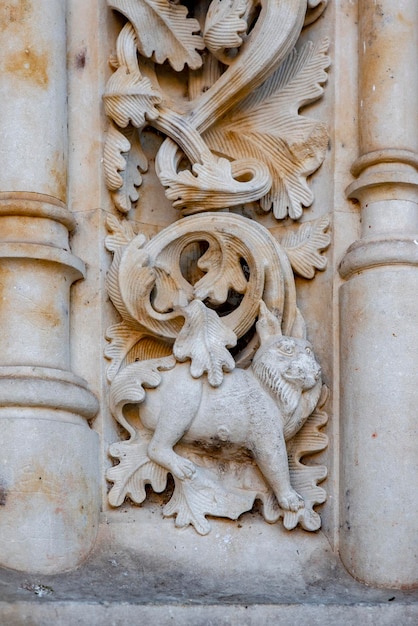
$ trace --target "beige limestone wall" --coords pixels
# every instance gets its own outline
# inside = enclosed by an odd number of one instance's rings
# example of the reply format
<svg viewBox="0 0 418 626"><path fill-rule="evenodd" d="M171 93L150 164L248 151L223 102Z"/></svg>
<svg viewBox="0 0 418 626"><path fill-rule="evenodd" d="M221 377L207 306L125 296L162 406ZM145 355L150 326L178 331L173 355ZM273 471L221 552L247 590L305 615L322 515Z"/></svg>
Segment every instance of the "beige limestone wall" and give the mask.
<svg viewBox="0 0 418 626"><path fill-rule="evenodd" d="M328 466L327 501L320 509L323 529L316 535L299 539L303 547L308 540L320 563L327 558L328 542L337 555L341 548L344 563L354 576L373 585L416 585L416 562L410 553L414 538L414 502L410 500L414 474L413 365L416 354L410 345L415 327L416 264L407 261L401 269L392 267L393 256L376 271L355 266L353 273L337 271L351 243L366 237L370 221L373 232L391 238L390 218L396 227L402 220L391 218L394 204L404 220L403 233L408 236L416 225L415 163L391 157L393 178L377 177L370 185L382 190L373 216L360 180L347 197L346 188L361 171L349 172L358 157L382 149L415 151L417 138L415 125L416 113L414 94L416 39L404 20L416 23L414 3L379 3L379 17L376 3L334 0L320 19L305 30L301 40L330 38L332 63L324 98L308 107L309 115L326 123L330 134L329 151L321 168L311 179L315 201L302 220L331 215L332 246L326 251L329 266L311 282L297 278L298 304L307 322L308 334L323 369L323 380L332 393L327 405L329 448L316 460ZM59 298L51 278L27 269L27 255L16 272L35 290L38 282L42 301L52 290L62 313L56 335L48 327L49 341L32 341L27 314L13 300L4 311L2 367L22 365L68 370L88 383L88 389L98 398L100 407L94 420L94 407L78 413L90 419L91 431L82 419L65 416L40 432L35 409L31 408L26 431L34 457L45 458L64 436L68 471L76 476L68 495L77 500L86 473L93 518L101 511L103 542L141 554L144 544L155 546L155 559L164 559L167 546L160 539L162 532L187 553L187 567L194 568L193 551L203 554L215 572L220 556L234 568L252 569L240 556L243 545L236 522L215 521L212 539L200 540L191 529L172 530L172 520L161 520L159 497L139 508L127 503L116 510L108 504L105 471L110 466L109 445L123 436L110 412L104 353L106 329L119 318L106 293L105 276L112 258L104 246L106 215L116 213L103 177L103 153L108 124L102 101L111 69L107 61L115 52L115 42L123 21L101 1L69 0L67 7L67 34L65 39L62 6L54 22L48 12L30 13L33 32L42 32L46 45L36 53L37 63L46 50L54 49L54 64L48 89L40 71L37 85L29 81L26 69L27 43L16 38L17 22L10 25L13 42L9 55L26 54L17 73L11 73L10 59L3 62L4 110L0 133L7 139L0 145L5 165L0 174L0 200L5 207L4 240L44 244L67 250L67 221L42 214L43 224L34 237L26 223L27 215L19 211L19 224L10 223L10 199L2 193L45 194L41 197L18 196L27 208L32 200L46 201L71 212L76 225L70 239L72 253L86 264L85 277ZM141 188L139 204L128 216L149 236L178 219L154 173L152 157L161 139L149 130L144 132L144 150L151 158L150 170ZM52 568L67 569L86 556L94 538L90 523L82 550L71 533L78 523L71 518L64 531L55 519L48 541L59 535ZM286 544L283 568L291 572L294 564L286 533L244 516L242 523L249 543L252 525L257 529L256 552L267 555L274 540ZM380 428L381 406L388 403L386 389L396 369L398 384L388 398L405 419L377 448L368 430ZM46 539L42 534L36 559L23 553L14 560L14 549L5 552L4 565L24 570L39 568ZM377 312L391 309L397 317L404 341L394 354L387 341L394 328L375 318ZM69 481L54 459L42 469ZM386 61L394 72L392 58L397 59L396 91L387 77ZM282 228L267 214L259 221L278 235ZM20 495L10 515L14 521L24 516ZM16 448L6 438L3 445L10 451L10 463L15 465ZM393 545L394 531L397 544L385 558L381 543ZM360 313L368 307L372 313L368 326ZM14 421L9 433L13 441L20 436ZM394 475L389 482L380 479L388 467ZM67 560L61 555L70 545L75 556ZM51 161L63 169L58 177L51 170ZM385 51L378 64L374 45ZM387 354L384 368L378 363L378 354ZM77 441L76 450L68 454L68 442ZM297 550L298 538L292 538L289 544ZM257 575L263 576L263 567L257 564ZM408 180L395 178L400 170ZM67 434L56 425L66 423ZM19 337L15 348L9 337ZM35 499L47 497L38 490ZM25 360L29 343L31 357ZM41 155L38 146L48 147ZM309 550L306 559L315 560ZM406 568L404 557L411 557ZM58 35L56 21L62 25ZM62 310L69 305L69 315Z"/></svg>

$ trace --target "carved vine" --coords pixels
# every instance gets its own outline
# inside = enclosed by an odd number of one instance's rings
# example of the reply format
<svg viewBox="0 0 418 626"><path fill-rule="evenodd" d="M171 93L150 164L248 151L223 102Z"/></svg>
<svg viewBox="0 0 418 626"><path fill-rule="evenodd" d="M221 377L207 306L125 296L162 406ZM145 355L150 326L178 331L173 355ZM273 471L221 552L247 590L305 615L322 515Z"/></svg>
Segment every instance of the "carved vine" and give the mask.
<svg viewBox="0 0 418 626"><path fill-rule="evenodd" d="M261 212L272 212L276 219L298 219L314 199L307 179L324 161L329 136L323 124L299 114L299 109L322 96L328 63L326 41L294 48L303 27L320 17L327 0L291 0L277 3L266 0L203 1L194 4L193 16L181 3L164 0L107 0L128 19L118 36L114 70L103 98L110 121L104 156L106 182L119 211L126 215L139 199L139 189L148 165L141 144L141 132L149 125L166 136L156 156L156 172L168 198L184 217L149 240L127 221L109 217L106 247L114 255L107 281L108 293L122 320L107 331L111 411L130 437L111 446L110 455L119 461L106 475L113 484L108 501L118 507L128 496L135 504L144 502L146 483L159 493L165 489L169 472L176 486L163 514L175 517L177 527L192 524L201 535L210 531L207 516L238 517L260 499L266 521L275 522L282 516L285 528L319 529L321 520L313 508L325 500L325 491L317 485L326 477L326 467L303 464L303 457L324 450L328 440L320 430L327 420L323 407L327 395L296 299L294 272L309 280L327 265L322 252L329 244L328 217L305 223L277 240L265 227L240 215L215 211L256 201ZM169 94L157 66L170 65L173 79L183 85L187 73L187 96Z"/></svg>
<svg viewBox="0 0 418 626"><path fill-rule="evenodd" d="M278 220L288 216L297 220L314 199L307 178L317 170L324 160L329 136L323 124L299 114L299 109L321 97L328 67L327 41L314 45L310 41L298 50L294 48L305 18L309 23L318 17L327 2L301 0L279 3L262 0L212 0L206 12L203 3L196 3L195 18L188 17L185 6L165 0L109 0L109 4L129 19L118 37L116 58L112 60L115 71L109 81L104 98L106 112L113 122L109 130L105 151L105 169L107 183L119 211L128 212L138 198L138 192L147 164L141 145L140 132L149 125L167 135L156 157L157 173L169 199L185 214L218 209L258 201L262 211L272 211ZM162 86L155 68L168 60L175 80L178 72L188 67L188 92L185 98L173 97ZM184 155L189 162L189 168L181 169Z"/></svg>

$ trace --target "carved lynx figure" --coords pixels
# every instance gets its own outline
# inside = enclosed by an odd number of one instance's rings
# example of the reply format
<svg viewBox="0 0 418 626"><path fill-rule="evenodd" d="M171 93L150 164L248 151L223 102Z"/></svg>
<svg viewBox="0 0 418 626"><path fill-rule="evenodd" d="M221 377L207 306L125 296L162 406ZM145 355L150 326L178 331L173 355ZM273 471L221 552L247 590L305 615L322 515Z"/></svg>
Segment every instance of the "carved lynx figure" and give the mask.
<svg viewBox="0 0 418 626"><path fill-rule="evenodd" d="M290 485L287 451L285 441L293 437L316 407L322 388L321 371L308 340L281 335L280 322L262 305L257 330L261 344L255 355L251 366L246 370L237 368L225 375L222 384L216 388L209 386L204 378L195 379L191 377L189 363L179 363L171 370L163 373L161 385L156 389L147 391L144 403L140 406L140 418L144 426L154 432L148 447L148 457L181 480L192 478L196 469L191 461L177 454L173 449L176 443L199 444L240 449L245 448L252 454L260 470L271 487L282 509L286 511L296 511L304 506L303 498Z"/></svg>

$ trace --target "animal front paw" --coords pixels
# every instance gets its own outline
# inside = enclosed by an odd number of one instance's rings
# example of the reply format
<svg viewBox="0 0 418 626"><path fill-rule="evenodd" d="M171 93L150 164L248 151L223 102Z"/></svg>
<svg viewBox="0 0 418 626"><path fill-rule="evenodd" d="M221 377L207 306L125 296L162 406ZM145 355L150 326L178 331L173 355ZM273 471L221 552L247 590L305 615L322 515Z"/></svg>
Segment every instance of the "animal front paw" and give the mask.
<svg viewBox="0 0 418 626"><path fill-rule="evenodd" d="M295 512L304 507L305 504L303 498L295 490L291 489L285 493L278 499L280 507L284 510L289 511Z"/></svg>
<svg viewBox="0 0 418 626"><path fill-rule="evenodd" d="M196 471L196 467L193 462L179 455L169 448L157 446L152 440L148 447L148 455L150 459L159 465L165 468L175 477L179 478L180 480L184 480L188 478L192 478Z"/></svg>
<svg viewBox="0 0 418 626"><path fill-rule="evenodd" d="M178 455L176 455L177 458L173 461L171 465L170 470L173 475L181 480L189 479L193 477L196 471L196 467L193 462Z"/></svg>

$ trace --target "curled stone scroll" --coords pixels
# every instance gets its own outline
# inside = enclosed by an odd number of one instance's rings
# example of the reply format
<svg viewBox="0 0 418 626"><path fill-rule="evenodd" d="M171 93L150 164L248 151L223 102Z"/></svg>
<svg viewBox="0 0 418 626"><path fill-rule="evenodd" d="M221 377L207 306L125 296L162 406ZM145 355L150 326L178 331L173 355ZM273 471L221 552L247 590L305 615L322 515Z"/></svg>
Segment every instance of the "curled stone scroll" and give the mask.
<svg viewBox="0 0 418 626"><path fill-rule="evenodd" d="M164 509L166 516L175 516L177 527L192 524L201 535L210 531L207 515L236 519L260 499L265 520L273 523L282 517L285 528L319 529L321 520L313 507L325 501L325 491L317 485L326 477L326 467L303 464L302 457L324 450L328 440L321 430L327 419L322 409L326 399L320 368L306 334L306 325L296 304L295 273L310 279L327 264L321 252L329 245L327 217L303 224L279 243L263 225L225 209L257 201L260 211L272 211L275 217L298 219L314 199L306 180L323 162L328 139L324 125L299 115L298 108L321 97L327 63L326 42L293 49L305 20L308 24L325 8L326 2L246 0L198 2L191 17L183 5L162 0L112 0L109 4L129 18L119 35L113 73L105 94L105 108L111 120L105 151L105 175L117 208L126 215L136 201L147 163L141 147L141 131L148 125L167 135L156 156L156 171L168 197L184 216L149 240L125 218L109 217L107 247L114 257L108 276L108 293L122 320L108 329L106 355L109 360L110 404L113 415L129 434L129 439L112 444L109 455L120 462L108 470L110 505L119 507L127 497L139 504L145 500L147 483L158 493L166 489L168 473L174 478L174 493ZM155 66L167 62L175 73L189 67L188 99L173 98L162 90Z"/></svg>

